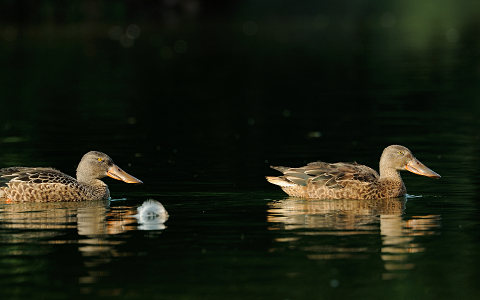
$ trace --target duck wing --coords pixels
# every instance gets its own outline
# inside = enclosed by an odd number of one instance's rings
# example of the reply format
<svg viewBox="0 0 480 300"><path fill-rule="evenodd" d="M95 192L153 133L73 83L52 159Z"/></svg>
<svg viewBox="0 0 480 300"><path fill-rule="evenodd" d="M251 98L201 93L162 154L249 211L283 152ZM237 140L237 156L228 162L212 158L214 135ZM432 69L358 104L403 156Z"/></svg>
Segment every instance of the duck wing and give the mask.
<svg viewBox="0 0 480 300"><path fill-rule="evenodd" d="M19 167L12 167L0 169L0 187L7 186L8 183L13 182L32 183L36 184L49 183L72 184L77 183L76 179L57 170L52 168L41 168Z"/></svg>
<svg viewBox="0 0 480 300"><path fill-rule="evenodd" d="M309 183L317 185L323 185L329 188L344 188L349 183L355 182L360 183L370 183L378 180L379 176L376 171L366 166L355 163L345 163L341 162L337 163L327 163L319 161L317 162L313 162L301 168L275 167L271 166L284 174L283 179L294 184L305 186Z"/></svg>

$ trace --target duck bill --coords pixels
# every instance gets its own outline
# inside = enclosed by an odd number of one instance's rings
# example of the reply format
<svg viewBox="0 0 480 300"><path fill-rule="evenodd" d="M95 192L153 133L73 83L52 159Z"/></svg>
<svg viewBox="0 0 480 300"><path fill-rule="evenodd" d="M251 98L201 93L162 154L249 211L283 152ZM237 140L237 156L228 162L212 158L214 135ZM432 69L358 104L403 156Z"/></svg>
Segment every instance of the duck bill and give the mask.
<svg viewBox="0 0 480 300"><path fill-rule="evenodd" d="M129 174L124 171L119 167L115 165L114 165L109 168L106 175L114 179L123 181L127 183L143 183L142 181Z"/></svg>
<svg viewBox="0 0 480 300"><path fill-rule="evenodd" d="M440 178L441 176L437 173L430 169L415 158L413 158L405 167L405 169L411 172L416 174L433 178Z"/></svg>

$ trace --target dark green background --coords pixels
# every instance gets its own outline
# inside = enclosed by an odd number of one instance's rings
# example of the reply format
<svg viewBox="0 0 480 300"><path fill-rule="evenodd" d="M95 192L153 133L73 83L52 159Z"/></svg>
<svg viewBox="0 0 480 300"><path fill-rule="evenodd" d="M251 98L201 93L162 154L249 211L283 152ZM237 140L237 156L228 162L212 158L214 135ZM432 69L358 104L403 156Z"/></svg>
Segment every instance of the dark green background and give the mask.
<svg viewBox="0 0 480 300"><path fill-rule="evenodd" d="M0 234L1 293L11 298L91 296L96 297L121 296L135 298L271 298L280 299L354 297L410 299L414 298L478 297L478 208L480 80L480 3L473 1L228 1L172 0L164 1L0 1L0 167L19 165L56 167L72 175L82 155L92 149L108 153L120 167L146 182L140 187L106 180L115 199L127 198L96 209L104 226L123 209L133 210L149 197L161 201L171 214L167 229L160 233L137 230L135 226L121 234L83 234L78 225L84 208L18 207L21 222L3 206ZM306 213L307 219L338 217L334 223L308 223L289 230L289 214L279 230L269 218L276 203L291 205L278 188L267 183L263 176L276 174L269 164L297 166L310 161L356 161L376 168L382 149L391 143L408 146L421 161L443 176L440 182L408 174L403 177L411 196L401 215L402 238L418 232L414 246L402 241L394 245L401 249L414 249L406 256L415 268L393 272L395 279L387 279L381 257L383 238L381 211L369 211L367 221L355 222L353 228L341 227L348 213L344 208ZM52 232L34 227L35 211L59 212L60 219L40 218L38 222L62 224ZM114 242L111 251L84 252L82 247L86 245ZM352 248L355 255L331 260L321 255ZM433 222L428 230L412 229L410 224L423 217ZM277 243L278 238L293 237L301 240ZM311 260L312 251L325 259ZM93 272L93 282L81 279Z"/></svg>

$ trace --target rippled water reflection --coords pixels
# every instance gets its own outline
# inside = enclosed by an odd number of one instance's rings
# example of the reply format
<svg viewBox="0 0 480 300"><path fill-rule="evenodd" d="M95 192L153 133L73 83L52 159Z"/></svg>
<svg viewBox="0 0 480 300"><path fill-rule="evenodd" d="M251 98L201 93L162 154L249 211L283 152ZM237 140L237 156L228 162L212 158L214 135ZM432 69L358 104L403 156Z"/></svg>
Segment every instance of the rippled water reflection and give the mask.
<svg viewBox="0 0 480 300"><path fill-rule="evenodd" d="M2 223L0 228L4 230L24 229L33 230L38 230L37 236L26 233L13 234L12 241L20 241L24 236L35 237L55 237L57 232L54 230L71 229L76 229L79 236L98 236L123 233L129 230L144 229L165 229L164 223L167 219L154 217L149 218L139 215L135 207L127 206L110 206L110 201L82 201L82 202L48 203L4 203L0 208L0 214ZM147 223L151 223L151 228L141 226ZM49 229L49 231L41 231L39 230ZM56 240L56 244L62 241ZM159 226L152 226L155 224Z"/></svg>
<svg viewBox="0 0 480 300"><path fill-rule="evenodd" d="M290 248L298 248L306 253L307 258L315 260L348 259L369 259L379 254L384 264L384 279L392 278L398 275L395 271L413 269L414 265L409 258L412 254L424 251L423 245L415 240L418 236L435 234L441 224L439 215L427 215L405 217L404 212L407 200L403 198L393 199L361 200L308 200L292 198L269 202L267 221L271 223L270 230L279 231L282 235L274 240L279 243L288 243ZM366 243L362 244L363 235L381 236L381 245L372 245L371 240L365 239ZM327 243L318 243L318 239L311 239L317 236L331 236ZM353 244L349 240L345 240L345 236L356 240Z"/></svg>
<svg viewBox="0 0 480 300"><path fill-rule="evenodd" d="M6 203L0 204L0 235L2 239L2 246L0 252L0 263L3 267L2 276L8 276L7 281L18 282L30 282L43 273L49 266L37 265L28 261L56 255L56 249L61 245L72 245L82 257L83 265L87 272L76 279L80 286L93 284L100 277L108 276L110 272L101 268L117 257L122 257L132 255L119 249L120 245L126 243L125 239L109 238L109 236L117 235L136 230L159 230L167 228L164 223L167 219L159 219L155 216L146 219L140 217L135 206L127 206L117 205L112 207L110 201L84 201L82 202L43 203ZM88 292L90 288L84 288L82 292Z"/></svg>
<svg viewBox="0 0 480 300"><path fill-rule="evenodd" d="M68 4L51 1L3 1L0 31L2 118L0 122L0 166L51 166L72 175L81 155L91 150L103 151L146 183L135 187L105 179L117 201L104 202L13 204L0 203L0 299L149 298L184 299L431 299L449 298L476 299L480 294L480 258L479 137L480 91L479 78L478 7L471 1L444 1L436 6L409 1L336 1L307 1L301 5L291 1L215 1L127 1L112 5L92 0L84 7L75 1ZM311 201L289 198L265 181L270 164L300 166L311 161L355 161L376 168L383 146L400 143L410 148L421 161L443 176L438 182L410 174L403 176L408 192L422 197L382 201ZM150 197L164 204L170 219L139 214L138 208ZM133 34L133 38L125 45L118 37Z"/></svg>

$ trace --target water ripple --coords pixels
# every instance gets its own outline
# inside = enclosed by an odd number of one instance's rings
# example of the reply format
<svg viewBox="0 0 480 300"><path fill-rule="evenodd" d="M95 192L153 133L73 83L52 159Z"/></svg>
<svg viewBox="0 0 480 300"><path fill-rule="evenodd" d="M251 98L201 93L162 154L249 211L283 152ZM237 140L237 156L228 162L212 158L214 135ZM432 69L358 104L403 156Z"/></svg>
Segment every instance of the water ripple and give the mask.
<svg viewBox="0 0 480 300"><path fill-rule="evenodd" d="M407 200L403 198L396 199L370 200L306 200L294 198L288 198L269 202L269 206L267 220L270 225L269 229L277 233L276 243L275 247L280 249L284 247L293 248L303 251L307 258L314 260L353 259L370 259L374 256L379 256L383 262L385 271L383 275L383 279L390 279L401 275L401 271L414 268L414 264L409 257L413 254L423 252L424 248L416 237L436 234L440 225L440 215L425 215L406 217L404 215Z"/></svg>

